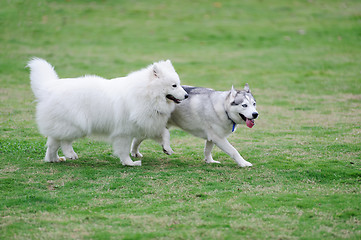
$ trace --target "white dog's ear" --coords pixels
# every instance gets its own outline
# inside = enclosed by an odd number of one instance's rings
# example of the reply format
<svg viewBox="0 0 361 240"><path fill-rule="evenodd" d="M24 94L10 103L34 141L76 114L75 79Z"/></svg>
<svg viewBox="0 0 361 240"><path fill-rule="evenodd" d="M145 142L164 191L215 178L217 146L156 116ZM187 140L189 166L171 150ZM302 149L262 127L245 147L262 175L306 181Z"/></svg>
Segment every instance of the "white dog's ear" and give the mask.
<svg viewBox="0 0 361 240"><path fill-rule="evenodd" d="M251 92L249 87L248 83L246 83L244 89L247 93L250 93Z"/></svg>
<svg viewBox="0 0 361 240"><path fill-rule="evenodd" d="M159 78L161 73L160 74L160 70L156 63L154 63L153 66L153 75L158 78Z"/></svg>
<svg viewBox="0 0 361 240"><path fill-rule="evenodd" d="M174 68L172 64L171 60L168 59L164 62L167 64L168 64L171 69L174 70Z"/></svg>

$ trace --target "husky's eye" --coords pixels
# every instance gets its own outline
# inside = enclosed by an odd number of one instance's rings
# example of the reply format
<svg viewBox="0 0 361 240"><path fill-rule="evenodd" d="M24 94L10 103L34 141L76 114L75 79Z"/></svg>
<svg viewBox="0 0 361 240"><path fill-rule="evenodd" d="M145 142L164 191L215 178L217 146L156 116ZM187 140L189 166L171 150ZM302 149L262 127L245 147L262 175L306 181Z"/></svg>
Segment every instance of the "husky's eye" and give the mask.
<svg viewBox="0 0 361 240"><path fill-rule="evenodd" d="M243 104L242 106L243 108L247 108L249 106L247 104Z"/></svg>
<svg viewBox="0 0 361 240"><path fill-rule="evenodd" d="M177 87L177 84L173 84L172 87L175 88Z"/></svg>
<svg viewBox="0 0 361 240"><path fill-rule="evenodd" d="M253 106L256 106L256 103L253 103Z"/></svg>

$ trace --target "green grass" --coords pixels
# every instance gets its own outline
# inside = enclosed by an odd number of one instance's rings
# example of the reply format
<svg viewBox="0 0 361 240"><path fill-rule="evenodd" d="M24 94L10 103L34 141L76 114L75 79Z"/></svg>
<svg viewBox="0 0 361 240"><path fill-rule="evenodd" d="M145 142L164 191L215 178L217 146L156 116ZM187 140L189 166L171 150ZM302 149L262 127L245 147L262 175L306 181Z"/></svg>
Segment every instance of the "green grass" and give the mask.
<svg viewBox="0 0 361 240"><path fill-rule="evenodd" d="M94 1L42 1L0 0L0 239L361 239L361 233L361 16L361 1L282 1L278 0L266 1L114 1L110 0ZM214 159L222 161L222 165L205 165L203 161L203 141L176 129L171 131L172 146L176 153L171 156L164 155L158 145L147 140L142 147L143 167L123 167L113 155L110 145L90 139L78 140L74 146L81 159L58 164L43 163L46 139L38 133L35 120L35 103L29 84L29 71L23 67L32 56L45 58L53 64L61 77L73 77L92 73L109 78L121 76L161 59L171 59L184 84L227 90L233 85L240 88L248 81L257 101L260 116L254 129L240 127L229 139L245 159L254 164L252 168L238 168L230 158L218 149L213 150Z"/></svg>

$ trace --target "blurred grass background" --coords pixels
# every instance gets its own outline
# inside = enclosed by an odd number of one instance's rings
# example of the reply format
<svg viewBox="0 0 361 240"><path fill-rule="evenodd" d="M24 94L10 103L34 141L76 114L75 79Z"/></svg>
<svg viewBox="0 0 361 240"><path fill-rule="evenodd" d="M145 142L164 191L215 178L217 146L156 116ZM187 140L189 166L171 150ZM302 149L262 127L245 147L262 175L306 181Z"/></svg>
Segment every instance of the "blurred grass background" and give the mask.
<svg viewBox="0 0 361 240"><path fill-rule="evenodd" d="M110 0L94 1L67 0L49 1L0 0L0 192L0 238L5 239L156 239L160 238L183 239L304 239L358 239L361 235L360 193L361 169L361 68L361 2L356 0L262 1L187 1L115 1ZM89 74L110 78L122 76L162 59L171 59L184 84L227 90L233 85L241 89L247 81L257 100L260 116L253 130L240 126L229 140L238 149L243 157L254 164L252 168L238 169L232 160L218 149L214 149L214 158L223 161L222 165L207 165L203 163L203 141L178 130L172 130L172 146L176 153L171 156L165 156L158 145L150 141L145 142L142 149L144 156L142 168L124 168L112 154L110 146L90 139L79 140L74 146L81 159L60 164L45 164L41 161L45 153L45 138L38 133L35 121L35 102L29 84L29 73L25 66L32 56L44 58L52 64L60 77L73 77Z"/></svg>

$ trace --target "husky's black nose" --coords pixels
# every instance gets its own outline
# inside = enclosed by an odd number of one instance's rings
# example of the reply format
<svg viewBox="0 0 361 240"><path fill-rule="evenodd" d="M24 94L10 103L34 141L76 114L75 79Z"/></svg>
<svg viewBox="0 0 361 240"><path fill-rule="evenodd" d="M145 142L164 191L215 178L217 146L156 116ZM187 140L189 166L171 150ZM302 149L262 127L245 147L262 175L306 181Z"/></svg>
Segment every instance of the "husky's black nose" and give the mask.
<svg viewBox="0 0 361 240"><path fill-rule="evenodd" d="M257 112L253 112L255 113L252 113L253 118L256 119L257 118L259 114Z"/></svg>
<svg viewBox="0 0 361 240"><path fill-rule="evenodd" d="M187 93L184 97L186 99L189 97Z"/></svg>

